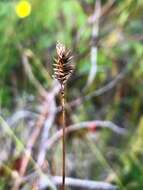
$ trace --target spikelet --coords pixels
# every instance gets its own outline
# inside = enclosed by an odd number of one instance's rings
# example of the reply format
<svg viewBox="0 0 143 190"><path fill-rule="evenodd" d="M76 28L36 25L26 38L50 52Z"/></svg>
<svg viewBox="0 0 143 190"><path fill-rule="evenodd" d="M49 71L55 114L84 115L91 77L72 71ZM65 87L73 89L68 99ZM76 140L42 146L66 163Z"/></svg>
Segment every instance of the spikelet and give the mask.
<svg viewBox="0 0 143 190"><path fill-rule="evenodd" d="M54 59L54 63L55 62L53 66L54 66L54 78L55 78L59 81L61 85L65 85L67 81L71 75L74 69L73 65L69 64L70 60L71 62L72 56L70 54L70 50L66 50L65 46L63 44L59 43L58 42L56 46L57 54L57 59Z"/></svg>

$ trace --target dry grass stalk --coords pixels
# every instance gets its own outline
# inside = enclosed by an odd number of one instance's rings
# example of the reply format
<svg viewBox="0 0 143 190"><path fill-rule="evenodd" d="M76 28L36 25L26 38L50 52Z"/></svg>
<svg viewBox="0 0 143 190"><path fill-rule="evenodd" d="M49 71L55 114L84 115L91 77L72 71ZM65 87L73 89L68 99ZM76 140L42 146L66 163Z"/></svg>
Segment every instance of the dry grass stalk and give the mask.
<svg viewBox="0 0 143 190"><path fill-rule="evenodd" d="M74 68L73 65L69 64L69 63L72 58L72 56L70 54L70 50L66 50L65 46L63 44L59 43L58 42L56 46L57 54L57 59L53 60L55 61L54 66L54 76L59 82L61 86L61 96L62 112L63 128L62 145L62 149L63 163L62 174L63 178L62 183L62 190L66 189L65 188L65 148L66 150L65 143L65 131L66 127L65 114L65 86L68 80L72 73Z"/></svg>

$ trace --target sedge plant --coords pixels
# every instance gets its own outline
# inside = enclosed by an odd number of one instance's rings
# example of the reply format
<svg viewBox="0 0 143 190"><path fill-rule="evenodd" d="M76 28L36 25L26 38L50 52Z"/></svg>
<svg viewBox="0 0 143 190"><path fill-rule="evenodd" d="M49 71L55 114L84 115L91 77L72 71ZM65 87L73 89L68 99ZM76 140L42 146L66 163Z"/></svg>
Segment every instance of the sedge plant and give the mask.
<svg viewBox="0 0 143 190"><path fill-rule="evenodd" d="M65 87L69 78L73 72L74 68L72 64L70 64L71 58L72 60L71 51L66 49L64 45L61 43L57 43L56 48L57 54L57 58L55 59L54 60L53 68L54 72L54 78L58 80L60 84L61 89L60 90L61 94L61 98L62 114L62 127L63 131L62 140L62 190L65 190L65 173L66 169L65 166L66 146L65 135L66 130L65 105Z"/></svg>

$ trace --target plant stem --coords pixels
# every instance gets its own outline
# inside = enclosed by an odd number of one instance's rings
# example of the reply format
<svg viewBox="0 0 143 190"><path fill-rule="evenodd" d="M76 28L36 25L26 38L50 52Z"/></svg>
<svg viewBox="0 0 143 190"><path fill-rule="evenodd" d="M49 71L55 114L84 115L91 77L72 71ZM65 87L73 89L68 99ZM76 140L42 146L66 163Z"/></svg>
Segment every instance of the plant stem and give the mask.
<svg viewBox="0 0 143 190"><path fill-rule="evenodd" d="M65 190L65 154L66 150L65 143L65 131L66 127L65 116L65 87L62 83L61 86L61 97L62 111L62 123L63 127L62 125L63 129L62 146L62 162L63 160L62 167L62 190Z"/></svg>

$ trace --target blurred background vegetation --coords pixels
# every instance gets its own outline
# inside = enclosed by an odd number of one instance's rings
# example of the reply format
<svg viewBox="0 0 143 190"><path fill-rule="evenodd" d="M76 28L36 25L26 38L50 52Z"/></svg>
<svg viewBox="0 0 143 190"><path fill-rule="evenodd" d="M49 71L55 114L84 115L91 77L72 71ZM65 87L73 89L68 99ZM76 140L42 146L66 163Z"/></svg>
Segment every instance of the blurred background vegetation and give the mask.
<svg viewBox="0 0 143 190"><path fill-rule="evenodd" d="M1 124L0 147L1 145L0 161L7 169L0 168L0 189L9 189L13 182L8 171L18 171L16 163L21 159L22 154L21 141L26 147L26 142L34 129L37 119L43 110L49 108L43 106L45 100L42 94L44 92L51 92L55 84L52 75L52 65L56 52L55 48L57 41L64 43L66 47L70 48L73 55L73 63L75 67L74 73L68 84L66 95L68 104L67 113L67 125L84 121L103 120L101 121L109 120L127 131L125 135L120 135L115 133L111 130L96 130L95 126L89 130L83 130L68 135L67 146L67 175L78 178L105 181L116 184L122 190L139 190L143 189L143 140L143 42L143 0L137 0L42 0L30 0L28 1L31 6L31 11L27 17L21 18L16 13L15 8L20 1L12 0L0 0L0 91L0 104ZM48 162L48 173L54 175L60 175L61 167L61 145L56 145L45 158ZM59 129L61 122L60 110L55 116L49 136L51 136ZM32 156L35 161L37 159L38 149L44 129L44 123L39 135L32 151ZM30 162L27 169L26 174L34 171L32 162ZM60 103L58 93L55 97L56 110ZM30 113L26 116L17 118L17 114L23 112ZM18 139L15 141L14 133ZM7 124L8 131L5 130ZM6 122L4 126L4 119Z"/></svg>

